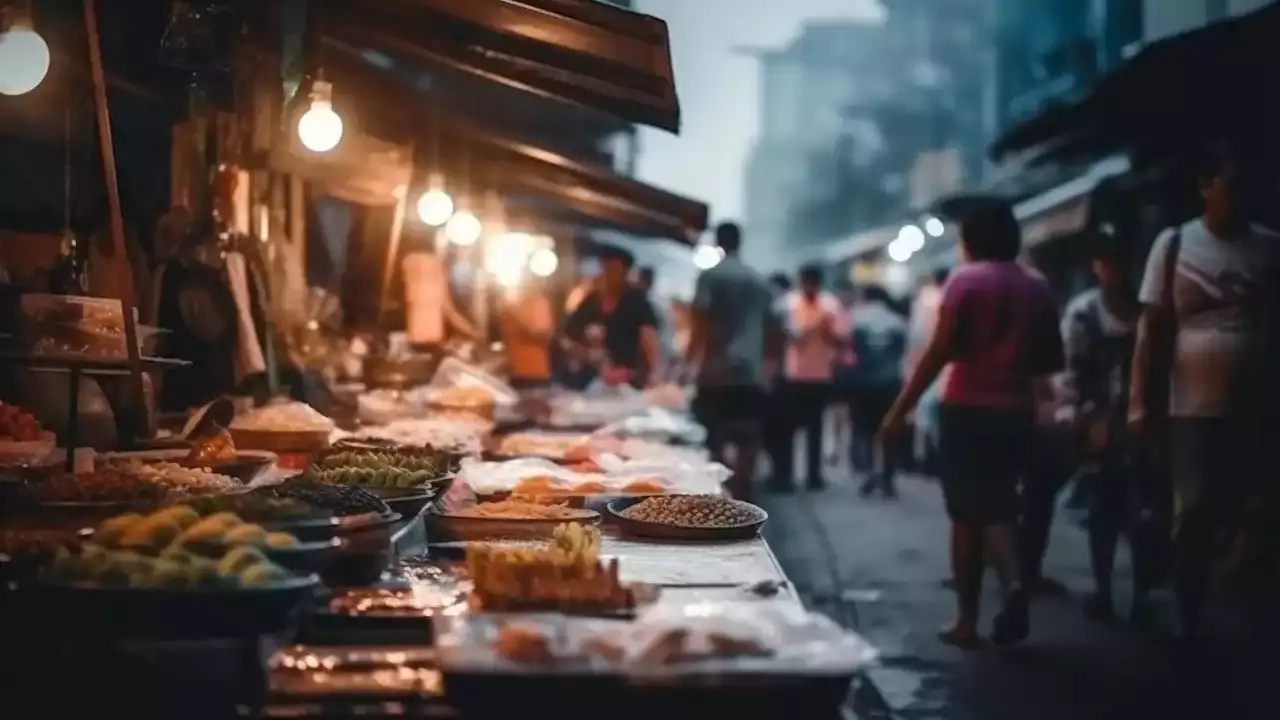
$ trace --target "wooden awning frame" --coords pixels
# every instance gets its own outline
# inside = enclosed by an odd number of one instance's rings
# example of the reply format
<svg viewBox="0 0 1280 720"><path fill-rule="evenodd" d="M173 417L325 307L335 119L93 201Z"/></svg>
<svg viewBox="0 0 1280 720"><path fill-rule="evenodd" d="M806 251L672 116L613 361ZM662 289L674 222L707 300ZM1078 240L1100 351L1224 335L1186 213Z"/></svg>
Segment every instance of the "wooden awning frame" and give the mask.
<svg viewBox="0 0 1280 720"><path fill-rule="evenodd" d="M589 0L327 0L317 23L322 32L344 42L431 64L445 65L473 75L569 103L600 110L634 122L678 133L680 118L666 23L660 19Z"/></svg>

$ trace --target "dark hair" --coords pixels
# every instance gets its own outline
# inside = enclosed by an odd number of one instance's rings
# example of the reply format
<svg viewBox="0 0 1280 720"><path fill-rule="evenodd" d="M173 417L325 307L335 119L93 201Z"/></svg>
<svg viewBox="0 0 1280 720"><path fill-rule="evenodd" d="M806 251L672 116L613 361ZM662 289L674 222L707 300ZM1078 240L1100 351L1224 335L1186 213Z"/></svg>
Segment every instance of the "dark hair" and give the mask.
<svg viewBox="0 0 1280 720"><path fill-rule="evenodd" d="M738 251L741 247L742 235L741 227L737 223L729 222L725 222L718 225L715 230L715 234L717 245L724 250L726 254L731 254Z"/></svg>
<svg viewBox="0 0 1280 720"><path fill-rule="evenodd" d="M1132 258L1132 252L1126 245L1119 240L1111 229L1105 227L1094 230L1089 238L1093 259L1115 265L1128 265Z"/></svg>
<svg viewBox="0 0 1280 720"><path fill-rule="evenodd" d="M645 266L638 269L637 274L639 281L647 285L651 285L655 279L655 271L653 267L649 266Z"/></svg>
<svg viewBox="0 0 1280 720"><path fill-rule="evenodd" d="M806 264L799 269L799 277L802 283L810 284L821 283L824 276L824 270L820 265L814 264Z"/></svg>
<svg viewBox="0 0 1280 720"><path fill-rule="evenodd" d="M605 245L600 248L599 257L600 261L616 260L620 261L624 267L629 269L634 263L634 259L630 252L618 247Z"/></svg>
<svg viewBox="0 0 1280 720"><path fill-rule="evenodd" d="M992 199L975 206L960 222L960 240L969 257L974 260L1015 261L1020 254L1022 245L1021 228L1009 203L1002 200Z"/></svg>
<svg viewBox="0 0 1280 720"><path fill-rule="evenodd" d="M1217 140L1206 145L1196 154L1194 171L1197 181L1201 183L1207 183L1222 175L1226 171L1233 167L1238 167L1243 164L1242 157L1233 144L1224 140Z"/></svg>
<svg viewBox="0 0 1280 720"><path fill-rule="evenodd" d="M769 281L772 286L781 290L789 290L793 284L792 280L786 275L782 273L774 273L769 277Z"/></svg>
<svg viewBox="0 0 1280 720"><path fill-rule="evenodd" d="M945 268L942 268L935 271L932 276L934 282L940 286L945 284L949 276L949 269Z"/></svg>
<svg viewBox="0 0 1280 720"><path fill-rule="evenodd" d="M882 286L871 284L863 287L862 294L864 301L871 302L878 302L888 306L892 307L894 303L892 298L887 291Z"/></svg>

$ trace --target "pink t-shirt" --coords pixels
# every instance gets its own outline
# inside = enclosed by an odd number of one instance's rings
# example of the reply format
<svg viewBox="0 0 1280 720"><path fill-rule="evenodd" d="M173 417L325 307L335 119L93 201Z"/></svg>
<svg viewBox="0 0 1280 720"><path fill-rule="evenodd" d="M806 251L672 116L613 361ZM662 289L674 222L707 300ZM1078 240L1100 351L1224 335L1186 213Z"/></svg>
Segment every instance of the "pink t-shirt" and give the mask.
<svg viewBox="0 0 1280 720"><path fill-rule="evenodd" d="M962 266L952 273L944 287L939 312L954 329L951 349L952 359L941 395L942 403L1004 410L1031 411L1035 408L1035 381L1060 369L1064 360L1056 302L1045 280L1014 262L979 261Z"/></svg>

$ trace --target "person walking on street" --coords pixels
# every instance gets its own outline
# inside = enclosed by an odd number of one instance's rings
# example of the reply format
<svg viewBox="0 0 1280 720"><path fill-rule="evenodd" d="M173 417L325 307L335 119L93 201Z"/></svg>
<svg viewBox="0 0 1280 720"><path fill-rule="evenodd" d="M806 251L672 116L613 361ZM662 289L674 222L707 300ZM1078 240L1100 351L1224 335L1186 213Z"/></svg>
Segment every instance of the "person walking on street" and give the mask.
<svg viewBox="0 0 1280 720"><path fill-rule="evenodd" d="M817 266L806 266L800 270L800 288L787 294L783 299L784 322L787 341L784 368L787 395L792 407L791 437L798 427L806 434L806 457L807 485L810 490L822 490L825 486L823 475L823 450L824 416L832 383L832 376L837 353L846 340L840 322L840 305L835 296L822 290L822 269ZM794 474L793 452L782 459L779 483L787 488L792 485Z"/></svg>
<svg viewBox="0 0 1280 720"><path fill-rule="evenodd" d="M793 426L790 417L792 408L786 397L786 389L783 372L786 348L786 339L782 308L783 300L792 288L792 280L783 273L775 273L768 278L772 299L770 316L765 335L764 372L767 392L767 414L763 422L764 448L770 460L771 470L768 486L774 492L788 492L794 489L790 478L794 438Z"/></svg>
<svg viewBox="0 0 1280 720"><path fill-rule="evenodd" d="M902 381L901 370L907 342L907 322L891 306L892 299L880 286L869 286L862 291L862 300L851 317L850 343L856 363L853 373L855 392L859 402L850 405L855 443L866 439L867 445L873 445L874 437L900 390ZM894 479L898 452L882 452L878 463L873 461L860 491L863 497L869 497L878 490L887 498L895 498L897 493ZM857 455L857 445L850 449Z"/></svg>
<svg viewBox="0 0 1280 720"><path fill-rule="evenodd" d="M1005 602L994 623L991 640L1001 645L1019 642L1029 634L1029 603L1021 580L1013 530L1018 514L1017 484L1024 470L1028 443L1034 430L1037 386L1063 366L1063 353L1056 302L1047 284L1016 262L1021 250L1021 230L1009 204L993 199L978 206L960 223L960 247L963 264L952 273L944 288L936 325L916 368L884 420L880 441L888 448L904 430L908 413L945 366L950 368L941 391L940 456L944 497L951 524L951 557L958 608L957 620L938 635L943 642L967 649L976 645L985 552L1004 586Z"/></svg>
<svg viewBox="0 0 1280 720"><path fill-rule="evenodd" d="M1173 573L1183 639L1193 644L1198 639L1213 558L1223 535L1236 529L1248 495L1251 348L1257 340L1256 312L1263 275L1280 235L1252 222L1247 200L1251 173L1240 155L1225 147L1215 147L1208 152L1197 173L1203 209L1199 217L1161 233L1151 250L1139 294L1142 306L1133 361L1129 418L1132 431L1157 451L1168 471L1174 497L1173 540Z"/></svg>
<svg viewBox="0 0 1280 720"><path fill-rule="evenodd" d="M1135 584L1131 617L1140 622L1146 617L1148 595L1154 582L1153 558L1155 530L1152 518L1158 498L1145 491L1142 482L1146 477L1135 466L1125 430L1130 373L1137 319L1141 310L1130 278L1130 256L1112 235L1098 233L1092 266L1099 285L1079 294L1066 307L1062 327L1066 357L1064 385L1069 402L1067 411L1083 467L1079 475L1089 501L1087 526L1095 593L1085 601L1085 612L1092 618L1105 620L1114 617L1112 580L1116 550L1121 535L1127 533L1133 559Z"/></svg>
<svg viewBox="0 0 1280 720"><path fill-rule="evenodd" d="M765 379L765 338L771 319L774 296L766 279L740 259L741 229L734 223L724 223L716 228L717 245L725 252L721 262L698 276L693 305L693 322L686 366L697 369L694 411L699 421L708 429L709 448L716 461L725 462L727 445L734 446L730 489L735 498L748 499L751 493L761 441L761 423L766 412Z"/></svg>

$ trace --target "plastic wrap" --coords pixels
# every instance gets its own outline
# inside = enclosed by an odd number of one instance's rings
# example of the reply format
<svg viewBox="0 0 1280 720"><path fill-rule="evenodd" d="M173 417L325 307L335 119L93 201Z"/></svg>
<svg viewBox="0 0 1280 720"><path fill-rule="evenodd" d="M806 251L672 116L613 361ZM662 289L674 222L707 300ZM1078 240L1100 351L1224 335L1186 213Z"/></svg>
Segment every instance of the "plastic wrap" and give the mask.
<svg viewBox="0 0 1280 720"><path fill-rule="evenodd" d="M705 443L707 436L706 428L691 419L664 409L655 407L647 407L642 411L600 428L595 434L600 435L608 434L621 436L679 441L691 445L701 445Z"/></svg>
<svg viewBox="0 0 1280 720"><path fill-rule="evenodd" d="M444 671L482 672L591 673L674 680L695 675L749 675L850 676L876 661L878 653L864 638L845 630L826 617L791 604L730 601L683 605L658 603L631 622L577 618L555 615L508 615L502 617L480 614L456 618L439 637L440 660ZM521 642L511 642L518 635Z"/></svg>
<svg viewBox="0 0 1280 720"><path fill-rule="evenodd" d="M493 404L504 406L514 405L519 399L518 395L509 385L485 370L449 356L442 361L426 390L428 399L435 401L440 399L443 393L458 388L474 388L487 390L492 396Z"/></svg>
<svg viewBox="0 0 1280 720"><path fill-rule="evenodd" d="M721 485L732 473L721 465L709 464L701 467L668 463L623 460L614 456L602 456L605 462L600 473L580 473L544 459L530 458L499 462L485 462L465 458L457 475L480 496L517 491L534 483L538 492L543 494L588 495L651 495L659 492L675 494L711 494L719 492Z"/></svg>
<svg viewBox="0 0 1280 720"><path fill-rule="evenodd" d="M300 402L286 402L256 409L233 419L231 429L277 432L312 431L331 431L335 429L334 421L308 405Z"/></svg>

